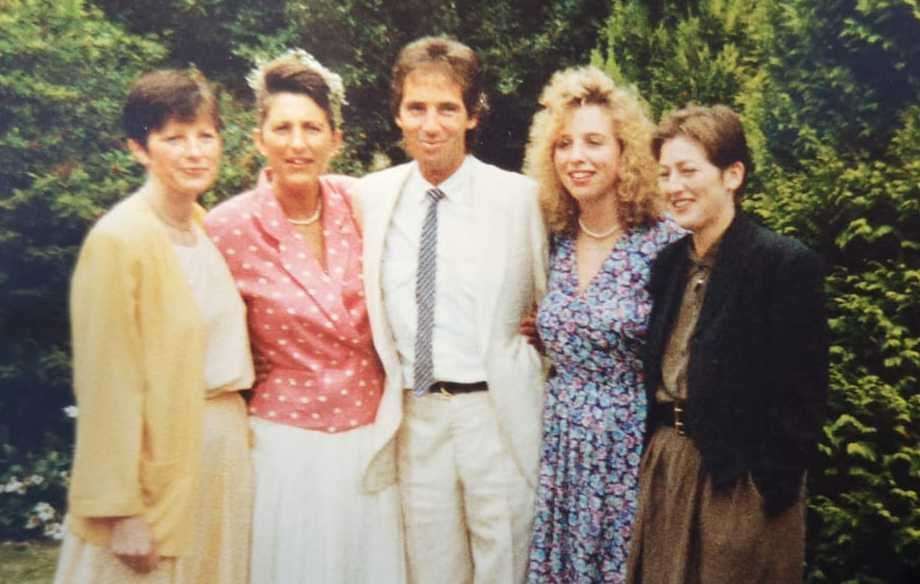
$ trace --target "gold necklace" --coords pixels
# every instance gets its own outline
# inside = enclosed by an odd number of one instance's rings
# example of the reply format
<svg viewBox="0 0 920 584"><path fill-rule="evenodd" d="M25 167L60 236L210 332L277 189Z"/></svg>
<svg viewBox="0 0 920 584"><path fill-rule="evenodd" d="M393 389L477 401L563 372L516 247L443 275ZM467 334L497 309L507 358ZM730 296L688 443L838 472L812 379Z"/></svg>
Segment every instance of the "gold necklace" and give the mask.
<svg viewBox="0 0 920 584"><path fill-rule="evenodd" d="M190 222L184 225L177 222L171 218L158 208L149 198L145 198L145 200L158 219L167 226L183 233L193 233L193 224Z"/></svg>

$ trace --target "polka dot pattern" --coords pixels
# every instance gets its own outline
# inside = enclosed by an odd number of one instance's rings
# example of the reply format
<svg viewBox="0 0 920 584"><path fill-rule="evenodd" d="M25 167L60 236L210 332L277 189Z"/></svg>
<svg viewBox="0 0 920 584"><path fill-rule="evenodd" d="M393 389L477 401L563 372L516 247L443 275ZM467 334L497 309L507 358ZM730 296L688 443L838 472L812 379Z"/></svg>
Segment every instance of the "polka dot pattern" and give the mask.
<svg viewBox="0 0 920 584"><path fill-rule="evenodd" d="M252 415L295 426L332 433L360 427L373 422L383 389L383 370L374 350L362 288L361 239L345 191L354 179L332 176L321 177L323 204L322 222L326 252L326 270L307 249L303 239L287 221L263 171L256 189L227 200L208 214L206 228L227 261L238 288L247 305L249 329L254 356L262 366L249 407Z"/></svg>

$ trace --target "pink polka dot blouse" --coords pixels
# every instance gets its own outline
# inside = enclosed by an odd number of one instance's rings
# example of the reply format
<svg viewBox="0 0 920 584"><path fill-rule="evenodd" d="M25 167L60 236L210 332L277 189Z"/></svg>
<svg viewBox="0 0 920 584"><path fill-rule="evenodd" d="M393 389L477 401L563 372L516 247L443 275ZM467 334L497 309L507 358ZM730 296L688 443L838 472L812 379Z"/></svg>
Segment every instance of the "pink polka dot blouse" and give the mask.
<svg viewBox="0 0 920 584"><path fill-rule="evenodd" d="M250 336L254 355L260 371L249 406L252 415L274 422L331 433L350 430L373 422L383 389L383 370L373 348L361 277L361 237L346 193L354 178L328 175L320 178L323 204L322 220L327 272L307 248L303 238L286 219L264 171L256 188L218 205L205 219L206 229L225 258L247 307Z"/></svg>

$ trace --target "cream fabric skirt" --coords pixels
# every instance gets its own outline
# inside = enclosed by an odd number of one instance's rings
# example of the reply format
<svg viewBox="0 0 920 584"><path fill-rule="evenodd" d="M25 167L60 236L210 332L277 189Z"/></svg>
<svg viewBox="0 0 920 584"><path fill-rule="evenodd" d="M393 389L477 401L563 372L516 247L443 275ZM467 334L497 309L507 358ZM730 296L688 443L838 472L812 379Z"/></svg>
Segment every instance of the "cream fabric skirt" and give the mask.
<svg viewBox="0 0 920 584"><path fill-rule="evenodd" d="M87 543L68 530L60 554L54 584L244 584L248 581L250 532L252 500L252 480L246 407L238 392L219 395L205 402L203 443L200 488L195 508L195 534L190 552L178 558L162 558L156 570L146 574L137 574L125 566L106 548Z"/></svg>
<svg viewBox="0 0 920 584"><path fill-rule="evenodd" d="M360 488L371 429L366 427L335 434L313 431L252 418L255 491L251 577L251 584L288 584L313 582L327 584L402 584L405 580L405 563L398 490L395 484L378 493L368 494Z"/></svg>

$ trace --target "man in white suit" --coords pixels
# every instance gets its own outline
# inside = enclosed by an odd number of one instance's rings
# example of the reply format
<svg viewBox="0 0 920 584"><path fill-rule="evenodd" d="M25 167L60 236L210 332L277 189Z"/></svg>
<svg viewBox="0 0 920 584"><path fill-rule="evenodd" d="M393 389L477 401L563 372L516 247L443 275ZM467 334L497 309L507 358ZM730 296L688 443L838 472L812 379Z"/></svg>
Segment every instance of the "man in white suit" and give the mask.
<svg viewBox="0 0 920 584"><path fill-rule="evenodd" d="M468 583L510 584L523 581L526 568L539 456L543 383L540 357L518 331L519 324L540 296L545 284L546 244L535 184L525 177L483 163L468 153L484 106L478 57L467 46L446 38L426 37L404 47L393 69L392 102L396 125L402 130L404 147L414 161L366 176L357 187L357 201L364 219L364 272L366 297L375 343L387 375L387 389L376 419L377 442L367 483L370 489L389 479L395 461L403 504L410 578L417 584Z"/></svg>

